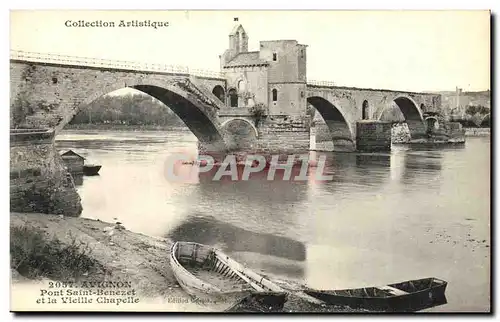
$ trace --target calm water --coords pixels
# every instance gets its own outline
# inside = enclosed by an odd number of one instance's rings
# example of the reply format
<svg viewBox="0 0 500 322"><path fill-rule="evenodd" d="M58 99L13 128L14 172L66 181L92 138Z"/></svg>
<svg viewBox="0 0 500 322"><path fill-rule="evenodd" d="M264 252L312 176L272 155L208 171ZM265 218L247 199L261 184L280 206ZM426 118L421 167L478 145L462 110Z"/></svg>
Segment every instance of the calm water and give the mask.
<svg viewBox="0 0 500 322"><path fill-rule="evenodd" d="M57 137L59 150L71 149L102 165L99 176L76 178L84 209L81 216L109 221L119 220L130 230L155 235L216 245L251 267L277 276L300 281L314 288L346 288L381 285L411 279L434 276L449 281L447 292L448 303L430 311L482 311L489 310L490 243L490 138L470 137L464 148L416 150L395 147L390 154L373 155L351 154L329 154L326 171L334 176L330 182L297 182L269 181L257 178L247 181L213 181L204 175L188 183L169 182L165 177L165 161L169 155L179 150L196 152L196 138L188 132L99 132L67 131Z"/></svg>

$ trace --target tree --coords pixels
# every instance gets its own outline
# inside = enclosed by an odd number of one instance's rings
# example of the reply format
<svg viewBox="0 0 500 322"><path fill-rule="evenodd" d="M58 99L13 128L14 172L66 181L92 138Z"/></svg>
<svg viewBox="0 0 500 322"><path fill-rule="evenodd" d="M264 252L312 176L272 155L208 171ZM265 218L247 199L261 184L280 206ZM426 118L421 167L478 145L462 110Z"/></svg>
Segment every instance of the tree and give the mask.
<svg viewBox="0 0 500 322"><path fill-rule="evenodd" d="M126 95L106 95L99 98L80 111L72 120L69 124L83 124L87 123L100 124L108 123L113 124L119 123L133 125L155 125L159 126L168 125L183 125L182 120L170 109L158 100L150 96L143 94L130 94Z"/></svg>
<svg viewBox="0 0 500 322"><path fill-rule="evenodd" d="M262 103L258 103L253 106L249 108L249 110L250 114L254 117L255 121L255 126L257 127L259 124L262 118L266 116L267 114L267 106Z"/></svg>

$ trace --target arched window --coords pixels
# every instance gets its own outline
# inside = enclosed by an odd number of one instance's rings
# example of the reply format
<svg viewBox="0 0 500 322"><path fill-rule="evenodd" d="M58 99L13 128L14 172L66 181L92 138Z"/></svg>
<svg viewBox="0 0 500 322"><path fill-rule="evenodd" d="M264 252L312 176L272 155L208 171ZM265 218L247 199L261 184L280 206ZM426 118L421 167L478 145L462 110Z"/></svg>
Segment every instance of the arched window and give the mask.
<svg viewBox="0 0 500 322"><path fill-rule="evenodd" d="M369 105L367 100L364 100L362 106L362 119L364 120L369 119Z"/></svg>
<svg viewBox="0 0 500 322"><path fill-rule="evenodd" d="M230 107L237 107L238 105L238 97L237 93L235 89L230 89L228 93L230 102Z"/></svg>
<svg viewBox="0 0 500 322"><path fill-rule="evenodd" d="M278 93L277 89L273 89L272 92L272 98L273 102L276 102L277 100Z"/></svg>
<svg viewBox="0 0 500 322"><path fill-rule="evenodd" d="M273 61L277 61L277 53L273 53Z"/></svg>

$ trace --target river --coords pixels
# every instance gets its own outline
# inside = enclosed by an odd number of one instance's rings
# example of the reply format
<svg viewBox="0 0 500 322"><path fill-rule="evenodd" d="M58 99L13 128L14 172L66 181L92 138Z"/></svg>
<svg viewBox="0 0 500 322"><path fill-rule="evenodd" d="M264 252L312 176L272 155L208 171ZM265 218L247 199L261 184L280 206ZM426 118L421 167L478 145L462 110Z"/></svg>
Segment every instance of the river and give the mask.
<svg viewBox="0 0 500 322"><path fill-rule="evenodd" d="M196 138L189 132L172 132L64 131L56 137L58 150L72 149L86 157L88 162L102 164L99 176L74 178L84 206L82 216L112 222L117 219L130 230L147 234L216 245L251 267L275 276L300 281L314 288L348 288L383 285L416 278L437 277L448 281L447 296L448 304L427 310L438 312L488 311L490 306L490 137L469 137L464 148L412 149L395 146L390 154L328 153L325 173L334 176L332 181L295 181L267 180L261 176L256 176L247 181L214 181L206 175L187 182L173 182L165 176L165 160L178 150L196 153Z"/></svg>

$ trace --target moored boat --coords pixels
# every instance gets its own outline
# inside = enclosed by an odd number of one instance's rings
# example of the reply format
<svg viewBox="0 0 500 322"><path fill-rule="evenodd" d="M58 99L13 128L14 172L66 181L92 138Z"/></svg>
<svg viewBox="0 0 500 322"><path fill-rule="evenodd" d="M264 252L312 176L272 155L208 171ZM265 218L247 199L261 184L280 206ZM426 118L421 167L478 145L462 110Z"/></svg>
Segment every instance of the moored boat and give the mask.
<svg viewBox="0 0 500 322"><path fill-rule="evenodd" d="M85 164L83 167L83 173L88 176L95 175L97 175L99 171L102 166L101 165Z"/></svg>
<svg viewBox="0 0 500 322"><path fill-rule="evenodd" d="M436 278L426 278L391 284L385 286L338 290L318 290L308 289L304 290L305 293L323 301L328 304L333 305L347 306L356 309L365 309L371 311L398 312L412 312L429 308L447 303L445 293L447 282Z"/></svg>
<svg viewBox="0 0 500 322"><path fill-rule="evenodd" d="M190 295L199 299L209 299L213 301L228 301L234 304L251 304L253 311L280 311L287 299L287 293L280 287L269 280L238 263L219 250L210 246L191 242L175 242L171 249L170 262L174 274L181 287Z"/></svg>

